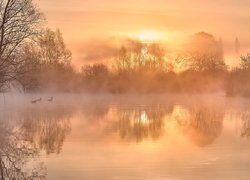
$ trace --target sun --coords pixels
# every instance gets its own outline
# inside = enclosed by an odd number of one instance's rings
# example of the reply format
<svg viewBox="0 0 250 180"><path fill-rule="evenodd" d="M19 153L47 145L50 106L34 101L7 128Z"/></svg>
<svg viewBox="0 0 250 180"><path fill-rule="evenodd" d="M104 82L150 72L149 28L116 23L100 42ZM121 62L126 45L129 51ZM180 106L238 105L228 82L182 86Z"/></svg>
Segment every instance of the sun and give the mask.
<svg viewBox="0 0 250 180"><path fill-rule="evenodd" d="M127 37L131 39L137 40L143 43L147 43L148 44L153 43L157 43L162 42L166 40L166 35L165 31L164 33L160 31L154 30L143 30L141 31L131 32L122 34L120 35Z"/></svg>
<svg viewBox="0 0 250 180"><path fill-rule="evenodd" d="M144 43L152 43L160 41L161 37L161 33L160 33L156 31L146 31L138 33L137 38L139 40Z"/></svg>

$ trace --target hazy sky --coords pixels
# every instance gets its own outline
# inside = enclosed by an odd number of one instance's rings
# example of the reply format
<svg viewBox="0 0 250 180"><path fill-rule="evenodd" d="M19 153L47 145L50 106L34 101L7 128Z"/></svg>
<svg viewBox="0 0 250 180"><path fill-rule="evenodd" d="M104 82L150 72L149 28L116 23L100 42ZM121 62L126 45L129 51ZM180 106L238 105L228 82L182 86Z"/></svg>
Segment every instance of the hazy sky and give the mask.
<svg viewBox="0 0 250 180"><path fill-rule="evenodd" d="M84 57L88 51L95 51L96 48L102 47L102 43L106 47L105 43L107 39L115 41L116 39L128 37L140 37L144 34L149 34L155 38L162 39L170 44L192 34L201 31L205 31L211 33L217 38L221 37L226 46L233 45L236 37L238 37L242 47L246 48L250 39L250 0L160 0L37 0L37 4L46 15L49 27L58 28L62 31L67 44L74 54L73 58L75 63L80 64L84 62ZM92 43L94 48L89 48Z"/></svg>

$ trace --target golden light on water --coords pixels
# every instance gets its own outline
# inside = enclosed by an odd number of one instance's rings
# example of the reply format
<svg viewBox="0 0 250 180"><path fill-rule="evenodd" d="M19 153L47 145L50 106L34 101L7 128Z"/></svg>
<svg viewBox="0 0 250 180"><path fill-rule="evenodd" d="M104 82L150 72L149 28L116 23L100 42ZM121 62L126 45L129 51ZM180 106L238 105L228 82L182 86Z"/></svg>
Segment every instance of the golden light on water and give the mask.
<svg viewBox="0 0 250 180"><path fill-rule="evenodd" d="M142 111L139 115L135 113L133 115L131 119L130 120L131 125L138 124L145 125L145 126L149 124L150 122L150 120L147 113L144 111Z"/></svg>
<svg viewBox="0 0 250 180"><path fill-rule="evenodd" d="M147 125L145 124L149 124L149 120L148 116L145 111L143 111L140 116L140 121L141 123Z"/></svg>

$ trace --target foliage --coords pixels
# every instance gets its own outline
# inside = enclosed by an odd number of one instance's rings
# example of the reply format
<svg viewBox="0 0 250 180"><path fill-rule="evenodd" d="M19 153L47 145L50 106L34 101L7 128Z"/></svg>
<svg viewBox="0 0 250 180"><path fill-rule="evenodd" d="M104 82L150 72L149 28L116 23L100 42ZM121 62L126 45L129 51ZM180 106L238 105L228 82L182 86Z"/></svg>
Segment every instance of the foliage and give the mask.
<svg viewBox="0 0 250 180"><path fill-rule="evenodd" d="M66 47L63 40L62 35L59 30L54 31L47 29L37 38L36 43L28 43L23 47L21 57L24 63L23 69L26 69L26 73L20 78L25 91L42 90L52 88L56 89L60 87L62 90L66 88L64 85L70 81L69 76L73 76L74 72L72 66L70 65L71 59L71 53Z"/></svg>

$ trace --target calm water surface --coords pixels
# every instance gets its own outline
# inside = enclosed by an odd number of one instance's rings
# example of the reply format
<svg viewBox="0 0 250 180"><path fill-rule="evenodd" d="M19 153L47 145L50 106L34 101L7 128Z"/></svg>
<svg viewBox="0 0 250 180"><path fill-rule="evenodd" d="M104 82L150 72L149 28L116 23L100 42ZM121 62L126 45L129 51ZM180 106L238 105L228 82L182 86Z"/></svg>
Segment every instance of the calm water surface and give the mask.
<svg viewBox="0 0 250 180"><path fill-rule="evenodd" d="M204 97L176 97L158 96L149 98L124 96L116 97L85 97L76 95L67 97L62 96L54 97L54 103L43 101L37 104L30 104L30 97L23 98L14 103L6 100L5 105L0 105L0 178L35 179L67 180L72 179L103 180L124 179L149 180L220 179L250 179L250 100L225 98L212 96Z"/></svg>

